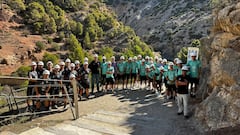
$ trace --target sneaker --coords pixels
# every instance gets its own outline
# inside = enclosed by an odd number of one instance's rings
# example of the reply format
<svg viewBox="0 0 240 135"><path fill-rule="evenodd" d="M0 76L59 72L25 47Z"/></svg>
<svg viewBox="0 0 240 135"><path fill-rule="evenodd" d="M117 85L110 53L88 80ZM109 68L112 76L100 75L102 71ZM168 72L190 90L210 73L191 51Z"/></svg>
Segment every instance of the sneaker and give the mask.
<svg viewBox="0 0 240 135"><path fill-rule="evenodd" d="M66 110L68 109L67 105L64 105L63 109Z"/></svg>
<svg viewBox="0 0 240 135"><path fill-rule="evenodd" d="M186 120L187 119L190 117L187 115L184 116Z"/></svg>
<svg viewBox="0 0 240 135"><path fill-rule="evenodd" d="M58 107L59 106L55 105L51 108L54 109L58 109Z"/></svg>
<svg viewBox="0 0 240 135"><path fill-rule="evenodd" d="M52 111L52 107L51 106L47 109L50 111Z"/></svg>

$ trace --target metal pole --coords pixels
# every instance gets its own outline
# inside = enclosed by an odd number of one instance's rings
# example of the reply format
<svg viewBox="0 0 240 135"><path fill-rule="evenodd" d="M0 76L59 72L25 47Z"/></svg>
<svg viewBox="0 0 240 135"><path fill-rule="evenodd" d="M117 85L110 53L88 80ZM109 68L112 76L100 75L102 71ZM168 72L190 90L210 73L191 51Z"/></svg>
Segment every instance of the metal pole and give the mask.
<svg viewBox="0 0 240 135"><path fill-rule="evenodd" d="M75 107L75 114L77 120L79 117L78 103L78 96L77 83L75 79L74 78L71 82L73 87L74 101Z"/></svg>

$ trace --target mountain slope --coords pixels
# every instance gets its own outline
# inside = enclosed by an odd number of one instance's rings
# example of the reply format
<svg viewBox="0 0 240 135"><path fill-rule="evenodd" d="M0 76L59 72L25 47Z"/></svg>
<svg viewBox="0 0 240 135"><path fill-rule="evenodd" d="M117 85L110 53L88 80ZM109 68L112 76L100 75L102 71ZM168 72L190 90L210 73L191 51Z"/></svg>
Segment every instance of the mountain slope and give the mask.
<svg viewBox="0 0 240 135"><path fill-rule="evenodd" d="M129 1L123 0L112 0L107 2L117 14L119 20L124 22L124 24L131 26L135 30L137 34L141 37L149 44L153 47L155 51L161 51L163 56L168 58L172 58L183 46L190 46L192 39L199 39L207 36L210 32L209 30L212 25L212 11L210 7L209 1L203 0L146 0L133 0Z"/></svg>

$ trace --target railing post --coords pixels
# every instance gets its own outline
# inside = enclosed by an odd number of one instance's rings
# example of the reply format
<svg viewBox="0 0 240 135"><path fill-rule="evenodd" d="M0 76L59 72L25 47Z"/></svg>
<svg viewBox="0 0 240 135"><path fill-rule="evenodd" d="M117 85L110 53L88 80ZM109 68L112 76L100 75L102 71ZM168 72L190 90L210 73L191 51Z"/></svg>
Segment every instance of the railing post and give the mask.
<svg viewBox="0 0 240 135"><path fill-rule="evenodd" d="M75 79L74 78L71 82L73 87L74 100L75 108L75 114L77 120L79 118L79 114L78 103L78 96L77 83Z"/></svg>

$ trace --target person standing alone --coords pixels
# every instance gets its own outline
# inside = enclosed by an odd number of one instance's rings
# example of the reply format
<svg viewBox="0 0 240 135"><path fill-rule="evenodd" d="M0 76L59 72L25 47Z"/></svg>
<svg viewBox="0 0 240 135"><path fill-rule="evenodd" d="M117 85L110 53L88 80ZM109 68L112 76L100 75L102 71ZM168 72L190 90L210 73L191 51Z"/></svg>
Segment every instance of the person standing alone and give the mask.
<svg viewBox="0 0 240 135"><path fill-rule="evenodd" d="M189 76L187 74L188 68L187 66L183 66L182 69L182 75L177 76L176 82L177 92L178 109L178 115L180 115L184 114L185 119L186 118L190 117L188 115L188 92Z"/></svg>

